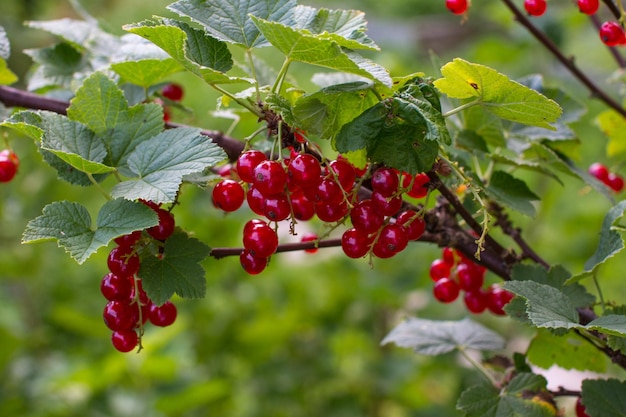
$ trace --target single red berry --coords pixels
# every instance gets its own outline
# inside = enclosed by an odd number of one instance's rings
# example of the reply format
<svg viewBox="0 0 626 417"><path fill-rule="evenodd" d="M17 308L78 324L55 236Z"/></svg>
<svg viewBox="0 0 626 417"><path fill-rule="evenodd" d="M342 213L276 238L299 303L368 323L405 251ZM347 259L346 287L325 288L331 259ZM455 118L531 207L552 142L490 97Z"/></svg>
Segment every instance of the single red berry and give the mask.
<svg viewBox="0 0 626 417"><path fill-rule="evenodd" d="M258 223L250 225L250 221L244 227L243 242L244 248L248 249L253 254L258 257L268 257L274 253L278 246L278 238L275 231L268 225L264 223Z"/></svg>
<svg viewBox="0 0 626 417"><path fill-rule="evenodd" d="M529 15L537 17L543 15L547 8L547 4L545 0L525 0L524 5L525 9Z"/></svg>
<svg viewBox="0 0 626 417"><path fill-rule="evenodd" d="M511 300L515 296L510 292L497 286L493 285L487 290L487 308L493 313L497 315L505 315L506 313L503 309Z"/></svg>
<svg viewBox="0 0 626 417"><path fill-rule="evenodd" d="M101 292L106 299L110 301L116 300L121 301L126 300L130 297L132 290L132 283L130 277L121 277L109 272L103 278L101 282Z"/></svg>
<svg viewBox="0 0 626 417"><path fill-rule="evenodd" d="M124 235L114 239L114 242L119 246L123 246L132 247L138 242L142 235L142 231L138 230L133 232L129 234Z"/></svg>
<svg viewBox="0 0 626 417"><path fill-rule="evenodd" d="M606 183L608 179L609 174L609 170L608 169L604 164L596 162L591 164L588 169L588 173L600 181Z"/></svg>
<svg viewBox="0 0 626 417"><path fill-rule="evenodd" d="M138 344L139 340L136 330L126 330L124 331L114 331L111 338L113 347L120 352L124 353L132 351Z"/></svg>
<svg viewBox="0 0 626 417"><path fill-rule="evenodd" d="M601 39L603 43L610 47L620 45L626 43L626 34L623 28L618 22L614 21L607 21L602 24L600 28L599 34Z"/></svg>
<svg viewBox="0 0 626 417"><path fill-rule="evenodd" d="M249 150L244 152L239 156L237 161L236 168L238 174L241 180L247 183L252 183L254 180L254 168L262 162L267 160L266 156L263 152L256 150Z"/></svg>
<svg viewBox="0 0 626 417"><path fill-rule="evenodd" d="M399 214L395 222L404 227L407 234L408 240L413 241L419 239L423 234L425 230L425 223L424 219L420 216L413 210L407 210Z"/></svg>
<svg viewBox="0 0 626 417"><path fill-rule="evenodd" d="M471 292L476 291L482 287L484 280L484 275L482 271L478 268L466 263L459 263L456 268L456 275L459 286L462 290Z"/></svg>
<svg viewBox="0 0 626 417"><path fill-rule="evenodd" d="M246 249L241 252L240 257L240 262L244 271L251 275L255 275L260 273L267 267L268 263L268 257L256 257L253 253Z"/></svg>
<svg viewBox="0 0 626 417"><path fill-rule="evenodd" d="M259 191L266 197L274 196L284 192L287 181L287 175L283 166L279 161L267 160L260 163L254 168L253 173L254 178L252 182Z"/></svg>
<svg viewBox="0 0 626 417"><path fill-rule="evenodd" d="M624 178L618 174L613 173L609 173L606 184L614 191L616 192L620 192L623 190L624 186Z"/></svg>
<svg viewBox="0 0 626 417"><path fill-rule="evenodd" d="M268 197L263 200L263 215L268 219L272 221L279 221L287 219L291 213L291 207L288 200L287 196L283 195L278 195L280 196Z"/></svg>
<svg viewBox="0 0 626 417"><path fill-rule="evenodd" d="M405 230L401 225L391 223L384 226L380 232L378 238L377 244L382 246L386 248L390 251L394 253L398 253L402 251L407 247L408 243L408 238L407 234Z"/></svg>
<svg viewBox="0 0 626 417"><path fill-rule="evenodd" d="M446 263L443 259L435 259L431 264L429 271L429 275L431 279L436 282L441 278L450 277L451 269L450 265Z"/></svg>
<svg viewBox="0 0 626 417"><path fill-rule="evenodd" d="M355 183L356 177L356 173L354 168L351 164L344 160L338 159L331 161L328 165L328 169L334 172L337 180L345 192L352 189ZM328 177L334 177L330 172Z"/></svg>
<svg viewBox="0 0 626 417"><path fill-rule="evenodd" d="M120 301L109 301L106 305L103 312L103 318L105 323L111 330L115 331L132 330L137 325L139 317L137 313L130 304Z"/></svg>
<svg viewBox="0 0 626 417"><path fill-rule="evenodd" d="M321 181L321 166L318 160L310 154L297 154L290 162L287 172L289 177L292 182L304 188L318 185Z"/></svg>
<svg viewBox="0 0 626 417"><path fill-rule="evenodd" d="M392 216L396 214L402 208L403 201L401 196L392 197L388 198L383 196L377 192L372 192L371 199L374 205L379 211L383 216Z"/></svg>
<svg viewBox="0 0 626 417"><path fill-rule="evenodd" d="M384 221L384 217L369 198L356 203L350 213L350 216L353 227L360 230L366 234L370 234L379 230L383 225Z"/></svg>
<svg viewBox="0 0 626 417"><path fill-rule="evenodd" d="M335 222L341 220L348 214L349 210L348 204L344 201L340 201L342 202L329 204L325 203L315 205L315 209L317 217L321 220L325 222L330 223Z"/></svg>
<svg viewBox="0 0 626 417"><path fill-rule="evenodd" d="M170 100L175 101L181 101L184 94L184 90L182 86L178 84L174 83L167 84L169 85L164 86L161 92L162 95Z"/></svg>
<svg viewBox="0 0 626 417"><path fill-rule="evenodd" d="M487 307L487 296L485 292L480 289L475 290L464 293L464 302L468 311L475 314L479 314L483 312Z"/></svg>
<svg viewBox="0 0 626 417"><path fill-rule="evenodd" d="M0 152L0 182L10 182L15 176L19 167L19 159L16 154L9 150L5 149Z"/></svg>
<svg viewBox="0 0 626 417"><path fill-rule="evenodd" d="M448 247L444 247L442 250L442 257L443 261L452 267L456 264L454 251L453 249Z"/></svg>
<svg viewBox="0 0 626 417"><path fill-rule="evenodd" d="M372 254L376 257L381 259L385 259L390 258L396 255L398 252L395 251L391 249L387 246L383 244L380 243L380 241L376 241L372 247Z"/></svg>
<svg viewBox="0 0 626 417"><path fill-rule="evenodd" d="M177 310L175 305L170 301L166 301L163 305L159 306L152 304L149 310L148 318L153 325L161 327L165 327L173 324L177 316Z"/></svg>
<svg viewBox="0 0 626 417"><path fill-rule="evenodd" d="M325 178L316 186L304 188L304 193L307 198L314 203L319 204L323 204L338 205L343 201L344 197L343 191L340 185L332 178Z"/></svg>
<svg viewBox="0 0 626 417"><path fill-rule="evenodd" d="M342 249L347 256L351 258L360 258L364 256L369 252L371 241L367 235L355 228L352 228L345 231L342 236L341 241Z"/></svg>
<svg viewBox="0 0 626 417"><path fill-rule="evenodd" d="M399 179L397 173L393 169L385 167L381 167L376 170L373 174L371 180L372 189L380 194L385 197L390 197L395 194L398 190L399 184Z"/></svg>
<svg viewBox="0 0 626 417"><path fill-rule="evenodd" d="M337 156L337 160L340 160L348 163L354 167L355 173L357 177L361 177L367 172L368 166L369 165L364 166L363 168L359 168L350 163L348 159L343 155L341 155L341 154Z"/></svg>
<svg viewBox="0 0 626 417"><path fill-rule="evenodd" d="M599 0L578 0L578 5L580 12L590 15L594 14L598 11L599 7Z"/></svg>
<svg viewBox="0 0 626 417"><path fill-rule="evenodd" d="M306 134L307 133L300 129L295 129L294 133L294 137L297 142L302 143L306 143L307 141Z"/></svg>
<svg viewBox="0 0 626 417"><path fill-rule="evenodd" d="M448 10L454 14L460 15L466 12L468 8L468 1L466 0L446 0L446 6Z"/></svg>
<svg viewBox="0 0 626 417"><path fill-rule="evenodd" d="M220 182L213 188L212 195L212 200L214 205L226 212L232 212L240 208L245 199L245 192L241 185L236 181L227 179Z"/></svg>
<svg viewBox="0 0 626 417"><path fill-rule="evenodd" d="M140 265L140 261L138 256L132 247L123 246L119 246L112 249L107 258L107 264L110 272L121 277L130 277L138 272Z"/></svg>
<svg viewBox="0 0 626 417"><path fill-rule="evenodd" d="M308 200L304 194L303 190L298 190L290 194L291 205L295 219L303 221L310 220L315 214L315 204Z"/></svg>
<svg viewBox="0 0 626 417"><path fill-rule="evenodd" d="M582 401L581 397L578 397L575 407L576 417L591 417L586 413L586 409L585 407L582 403Z"/></svg>
<svg viewBox="0 0 626 417"><path fill-rule="evenodd" d="M427 195L429 190L428 186L430 179L427 174L423 173L419 173L413 177L412 175L405 173L402 180L402 187L408 190L406 193L409 196L416 199L425 197Z"/></svg>
<svg viewBox="0 0 626 417"><path fill-rule="evenodd" d="M147 233L155 239L163 241L170 237L173 233L175 228L175 220L171 212L160 208L155 210L158 216L159 224L147 229Z"/></svg>
<svg viewBox="0 0 626 417"><path fill-rule="evenodd" d="M433 289L433 294L437 300L443 303L449 303L455 301L458 297L460 290L458 284L453 280L449 278L445 277L435 282Z"/></svg>
<svg viewBox="0 0 626 417"><path fill-rule="evenodd" d="M310 242L318 240L318 238L317 234L313 233L306 233L301 237L301 242ZM318 248L313 248L311 249L305 249L305 252L310 253L316 253L318 250Z"/></svg>
<svg viewBox="0 0 626 417"><path fill-rule="evenodd" d="M265 198L257 188L250 184L248 190L246 194L246 200L250 209L256 214L264 216L264 212L263 209Z"/></svg>

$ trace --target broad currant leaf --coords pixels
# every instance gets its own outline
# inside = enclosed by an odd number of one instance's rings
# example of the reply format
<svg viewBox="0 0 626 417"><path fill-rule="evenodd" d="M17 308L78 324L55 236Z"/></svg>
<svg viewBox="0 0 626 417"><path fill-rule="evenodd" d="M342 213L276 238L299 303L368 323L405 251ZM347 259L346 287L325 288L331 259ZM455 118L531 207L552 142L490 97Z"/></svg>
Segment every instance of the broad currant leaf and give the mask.
<svg viewBox="0 0 626 417"><path fill-rule="evenodd" d="M606 359L596 354L596 348L576 333L570 332L564 335L555 335L547 330L539 329L531 341L527 353L527 358L531 363L544 369L548 369L552 366L555 365L565 369L574 369L582 371L591 371L601 373L606 372Z"/></svg>
<svg viewBox="0 0 626 417"><path fill-rule="evenodd" d="M560 117L562 110L557 103L532 89L514 81L492 69L483 65L471 63L460 58L456 58L451 62L445 65L440 69L443 77L433 82L438 90L452 98L477 100L481 107L502 119L524 124L555 130L553 124Z"/></svg>
<svg viewBox="0 0 626 417"><path fill-rule="evenodd" d="M116 198L121 197L131 200L142 199L159 203L173 202L185 175L201 172L207 168L214 166L226 158L226 153L207 136L201 134L200 129L190 128L178 128L165 131L151 139L138 145L128 158L129 169L135 178L117 184L112 191L112 195Z"/></svg>
<svg viewBox="0 0 626 417"><path fill-rule="evenodd" d="M142 279L143 287L150 298L155 304L160 305L169 299L175 293L184 298L203 298L206 290L205 272L200 262L208 256L211 249L203 243L181 231L177 230L172 236L165 240L162 252L158 256L149 253L142 256L139 274Z"/></svg>
<svg viewBox="0 0 626 417"><path fill-rule="evenodd" d="M28 55L40 66L35 69L33 76L29 78L28 86L29 90L36 91L49 86L69 86L74 78L74 74L83 72L89 69L89 63L84 57L82 53L71 44L67 42L62 42L52 46L35 49L28 49L23 51Z"/></svg>
<svg viewBox="0 0 626 417"><path fill-rule="evenodd" d="M540 199L537 195L530 190L524 181L518 179L503 171L495 171L490 179L489 183L485 189L486 193L495 200L507 207L515 210L530 217L534 217L537 212L532 202Z"/></svg>
<svg viewBox="0 0 626 417"><path fill-rule="evenodd" d="M26 23L29 27L45 31L59 37L70 44L76 49L82 51L97 42L105 38L113 38L113 36L101 30L95 22L91 22L67 18L61 18L63 19L44 21L30 21Z"/></svg>
<svg viewBox="0 0 626 417"><path fill-rule="evenodd" d="M587 379L582 381L582 402L585 407L587 414L591 417L626 417L626 381L620 381L616 379Z"/></svg>
<svg viewBox="0 0 626 417"><path fill-rule="evenodd" d="M400 347L411 348L418 354L433 355L440 355L458 349L491 350L499 350L504 348L504 339L494 332L481 325L467 318L459 321L441 321L413 318L409 318L398 325L382 340L381 344L394 343Z"/></svg>
<svg viewBox="0 0 626 417"><path fill-rule="evenodd" d="M86 208L79 203L64 201L52 203L44 207L42 215L32 220L28 223L23 235L22 243L30 243L54 240L69 253L71 257L81 264L100 248L107 245L111 240L119 236L158 225L158 219L155 212L143 204L119 199L106 202L100 209L96 222L96 229L92 230L92 220Z"/></svg>

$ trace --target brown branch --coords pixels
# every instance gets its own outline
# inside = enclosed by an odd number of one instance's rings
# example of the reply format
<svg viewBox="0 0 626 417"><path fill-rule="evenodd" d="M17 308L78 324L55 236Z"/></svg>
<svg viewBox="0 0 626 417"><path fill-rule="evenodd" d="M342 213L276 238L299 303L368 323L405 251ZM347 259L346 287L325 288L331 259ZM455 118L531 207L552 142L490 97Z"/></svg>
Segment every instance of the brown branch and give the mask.
<svg viewBox="0 0 626 417"><path fill-rule="evenodd" d="M65 115L69 106L68 102L42 96L11 87L5 86L0 86L0 101L7 107L20 107L37 110L46 110Z"/></svg>

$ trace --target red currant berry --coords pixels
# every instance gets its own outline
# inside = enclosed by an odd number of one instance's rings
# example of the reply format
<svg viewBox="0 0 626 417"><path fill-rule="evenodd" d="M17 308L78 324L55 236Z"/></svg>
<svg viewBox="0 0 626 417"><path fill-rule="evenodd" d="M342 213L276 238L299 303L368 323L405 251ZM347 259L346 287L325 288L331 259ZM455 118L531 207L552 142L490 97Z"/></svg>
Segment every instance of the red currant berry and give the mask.
<svg viewBox="0 0 626 417"><path fill-rule="evenodd" d="M443 259L435 259L431 264L429 271L429 275L431 279L435 282L442 278L450 277L451 269L450 265L446 263Z"/></svg>
<svg viewBox="0 0 626 417"><path fill-rule="evenodd" d="M288 168L288 175L292 182L304 188L318 185L321 181L321 167L319 161L311 155L307 154L297 154L291 161Z"/></svg>
<svg viewBox="0 0 626 417"><path fill-rule="evenodd" d="M366 234L370 234L376 232L383 226L384 221L384 217L376 208L371 200L368 199L357 202L349 214L352 222L353 227L360 230Z"/></svg>
<svg viewBox="0 0 626 417"><path fill-rule="evenodd" d="M338 159L331 161L328 165L328 169L333 171L335 173L337 180L343 189L343 190L347 191L352 189L356 180L356 173L354 168L351 164L344 160ZM328 176L332 178L332 174Z"/></svg>
<svg viewBox="0 0 626 417"><path fill-rule="evenodd" d="M396 214L401 209L403 201L401 196L387 198L383 196L377 192L372 192L371 199L374 205L379 211L383 216L392 216Z"/></svg>
<svg viewBox="0 0 626 417"><path fill-rule="evenodd" d="M101 282L101 291L103 295L107 300L112 301L116 300L119 301L125 301L130 297L132 290L131 279L128 277L121 277L109 272L103 278Z"/></svg>
<svg viewBox="0 0 626 417"><path fill-rule="evenodd" d="M423 173L419 173L414 177L409 174L404 173L402 181L402 188L408 189L407 194L409 196L416 199L425 197L428 193L429 189L427 185L430 181L430 179L427 174Z"/></svg>
<svg viewBox="0 0 626 417"><path fill-rule="evenodd" d="M124 353L132 351L138 344L139 340L137 333L133 330L126 330L124 331L114 331L111 338L113 347L120 352Z"/></svg>
<svg viewBox="0 0 626 417"><path fill-rule="evenodd" d="M525 0L524 5L525 9L529 15L537 17L543 15L547 8L547 4L545 0Z"/></svg>
<svg viewBox="0 0 626 417"><path fill-rule="evenodd" d="M318 218L323 221L329 223L335 222L340 220L344 218L349 212L349 208L346 202L343 201L339 203L326 204L328 203L317 204L315 207L316 213Z"/></svg>
<svg viewBox="0 0 626 417"><path fill-rule="evenodd" d="M177 310L175 305L170 301L166 301L163 305L159 306L152 304L150 307L148 317L150 321L153 325L161 327L165 327L173 324L177 316Z"/></svg>
<svg viewBox="0 0 626 417"><path fill-rule="evenodd" d="M613 173L609 173L606 184L614 191L616 192L620 192L623 190L624 186L624 178L621 176L617 174Z"/></svg>
<svg viewBox="0 0 626 417"><path fill-rule="evenodd" d="M113 240L119 246L123 246L132 247L138 242L142 235L142 231L138 230L126 235L121 236Z"/></svg>
<svg viewBox="0 0 626 417"><path fill-rule="evenodd" d="M278 238L275 231L268 225L264 223L250 225L249 227L250 221L244 227L243 244L245 248L258 257L268 257L274 253L278 246Z"/></svg>
<svg viewBox="0 0 626 417"><path fill-rule="evenodd" d="M581 397L578 397L575 407L576 417L591 417L586 413L586 409L585 407L582 403L582 401Z"/></svg>
<svg viewBox="0 0 626 417"><path fill-rule="evenodd" d="M354 228L352 228L345 231L342 236L341 243L344 253L350 258L360 258L366 255L369 251L371 241L366 234Z"/></svg>
<svg viewBox="0 0 626 417"><path fill-rule="evenodd" d="M268 258L264 257L256 257L253 253L246 249L241 252L240 257L240 262L244 271L251 275L255 275L260 273L267 267L268 263Z"/></svg>
<svg viewBox="0 0 626 417"><path fill-rule="evenodd" d="M381 259L385 259L390 258L394 256L398 253L392 250L387 246L378 242L377 242L373 245L372 250L372 254L376 257Z"/></svg>
<svg viewBox="0 0 626 417"><path fill-rule="evenodd" d="M372 189L380 194L385 197L390 197L395 194L398 190L399 184L399 179L397 174L394 170L390 168L383 167L377 169L373 174L371 180Z"/></svg>
<svg viewBox="0 0 626 417"><path fill-rule="evenodd" d="M460 15L466 12L468 8L468 1L466 0L446 0L446 6L448 10L454 14Z"/></svg>
<svg viewBox="0 0 626 417"><path fill-rule="evenodd" d="M241 180L247 183L252 183L254 180L254 175L253 171L260 163L267 160L266 155L260 151L256 150L249 150L242 153L238 158L236 166L237 172Z"/></svg>
<svg viewBox="0 0 626 417"><path fill-rule="evenodd" d="M226 212L231 212L236 210L241 207L245 198L245 192L241 185L236 181L227 179L220 182L213 188L212 195L212 200L214 205Z"/></svg>
<svg viewBox="0 0 626 417"><path fill-rule="evenodd" d="M307 141L306 134L303 130L299 129L295 129L294 133L294 137L297 142L302 143L306 143Z"/></svg>
<svg viewBox="0 0 626 417"><path fill-rule="evenodd" d="M140 265L139 257L134 251L132 247L123 246L119 246L112 249L107 258L107 264L110 272L121 277L130 277L138 272Z"/></svg>
<svg viewBox="0 0 626 417"><path fill-rule="evenodd" d="M279 196L264 198L263 205L263 215L267 218L272 221L279 221L287 219L291 213L291 207L288 198L283 195Z"/></svg>
<svg viewBox="0 0 626 417"><path fill-rule="evenodd" d="M254 178L252 182L259 191L266 197L274 196L284 192L287 181L287 175L281 163L277 161L266 160L258 164L253 171Z"/></svg>
<svg viewBox="0 0 626 417"><path fill-rule="evenodd" d="M291 201L291 205L295 219L303 221L310 220L315 214L315 205L311 201L307 199L302 190L299 190L292 193L290 197Z"/></svg>
<svg viewBox="0 0 626 417"><path fill-rule="evenodd" d="M466 292L464 295L464 302L468 311L475 314L479 314L483 312L487 307L487 296L485 292L480 289L476 289L478 290Z"/></svg>
<svg viewBox="0 0 626 417"><path fill-rule="evenodd" d="M246 194L246 200L250 209L257 215L264 215L263 209L265 198L257 188L252 185L250 185Z"/></svg>
<svg viewBox="0 0 626 417"><path fill-rule="evenodd" d="M591 164L588 169L588 173L600 181L604 183L608 182L609 170L604 164L596 162Z"/></svg>
<svg viewBox="0 0 626 417"><path fill-rule="evenodd" d="M601 25L599 34L601 39L603 43L610 47L620 45L626 43L626 35L623 28L618 22L612 21L607 21Z"/></svg>
<svg viewBox="0 0 626 417"><path fill-rule="evenodd" d="M449 303L455 301L458 297L460 290L458 284L453 280L449 278L444 277L435 282L433 289L433 294L437 300L443 303Z"/></svg>
<svg viewBox="0 0 626 417"><path fill-rule="evenodd" d="M464 263L460 263L456 268L456 274L458 283L460 288L465 291L475 291L481 288L483 284L484 280L484 275L480 269L468 264Z"/></svg>
<svg viewBox="0 0 626 417"><path fill-rule="evenodd" d="M16 154L9 150L5 149L0 152L0 182L10 182L15 176L19 167L19 159Z"/></svg>
<svg viewBox="0 0 626 417"><path fill-rule="evenodd" d="M334 179L328 178L324 178L317 186L309 187L304 189L304 193L307 198L314 203L319 204L325 204L336 205L342 202L344 198L343 190L339 184Z"/></svg>
<svg viewBox="0 0 626 417"><path fill-rule="evenodd" d="M404 228L397 224L386 224L382 229L379 234L377 244L382 246L394 253L398 253L404 250L407 246L408 242L408 238Z"/></svg>
<svg viewBox="0 0 626 417"><path fill-rule="evenodd" d="M310 242L318 240L318 238L317 234L313 233L307 233L302 236L301 241L302 242ZM316 253L318 250L318 248L313 248L311 249L305 249L305 252L310 253Z"/></svg>
<svg viewBox="0 0 626 417"><path fill-rule="evenodd" d="M400 225L406 230L407 236L410 241L418 240L423 234L425 230L425 222L423 218L418 215L418 213L413 210L408 210L401 213L397 216L396 223Z"/></svg>
<svg viewBox="0 0 626 417"><path fill-rule="evenodd" d="M160 209L155 210L158 216L159 224L147 229L147 233L155 239L163 241L170 237L173 233L175 228L175 220L173 216L168 210Z"/></svg>
<svg viewBox="0 0 626 417"><path fill-rule="evenodd" d="M108 328L114 331L132 330L138 324L138 315L137 313L130 304L120 301L109 301L106 305L103 312L103 319Z"/></svg>
<svg viewBox="0 0 626 417"><path fill-rule="evenodd" d="M444 247L442 250L442 258L446 264L447 264L452 267L456 264L454 251L453 249L448 247Z"/></svg>
<svg viewBox="0 0 626 417"><path fill-rule="evenodd" d="M347 158L343 155L342 156L341 154L337 156L337 160L340 160L349 163L354 168L356 176L358 177L362 177L367 171L368 167L368 165L362 168L358 168L349 162Z"/></svg>
<svg viewBox="0 0 626 417"><path fill-rule="evenodd" d="M599 7L599 0L578 0L578 5L580 12L590 15L594 14L598 11Z"/></svg>
<svg viewBox="0 0 626 417"><path fill-rule="evenodd" d="M506 314L503 308L510 302L514 295L508 291L497 286L491 286L487 291L487 308L493 313L497 315L504 315Z"/></svg>
<svg viewBox="0 0 626 417"><path fill-rule="evenodd" d="M180 85L175 83L171 83L165 86L164 86L161 92L162 95L170 100L175 101L181 101L183 97L184 93L183 87Z"/></svg>

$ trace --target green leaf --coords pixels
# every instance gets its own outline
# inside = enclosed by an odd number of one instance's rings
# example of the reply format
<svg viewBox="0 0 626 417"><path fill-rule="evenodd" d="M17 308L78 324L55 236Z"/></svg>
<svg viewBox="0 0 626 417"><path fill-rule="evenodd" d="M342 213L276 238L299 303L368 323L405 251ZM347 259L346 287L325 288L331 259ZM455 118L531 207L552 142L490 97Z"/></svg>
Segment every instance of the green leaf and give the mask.
<svg viewBox="0 0 626 417"><path fill-rule="evenodd" d="M571 333L561 336L557 336L546 330L539 330L529 345L527 353L528 360L535 365L548 370L551 366L555 365L565 369L574 369L582 371L590 371L602 373L606 371L606 358L596 354L597 349L588 342L575 333Z"/></svg>
<svg viewBox="0 0 626 417"><path fill-rule="evenodd" d="M37 73L34 80L29 80L29 89L36 91L43 88L53 86L68 86L71 84L74 74L85 70L88 65L88 62L80 51L70 44L63 42L53 46L36 49L30 49L23 51L28 55L40 66L36 70Z"/></svg>
<svg viewBox="0 0 626 417"><path fill-rule="evenodd" d="M527 316L536 327L543 328L567 329L579 327L579 318L578 313L567 295L551 286L531 281L510 281L503 284L504 288L525 299Z"/></svg>
<svg viewBox="0 0 626 417"><path fill-rule="evenodd" d="M443 66L441 70L443 77L433 82L438 90L452 98L463 99L474 99L486 110L503 119L548 129L554 129L552 123L556 122L563 111L557 103L541 94L521 84L516 82L488 67L463 60L456 57L453 61Z"/></svg>
<svg viewBox="0 0 626 417"><path fill-rule="evenodd" d="M588 415L592 417L626 417L626 381L620 381L616 379L608 379L604 380L598 379L587 379L582 381L582 401Z"/></svg>
<svg viewBox="0 0 626 417"><path fill-rule="evenodd" d="M598 318L592 321L585 326L587 329L597 331L606 334L614 336L622 337L626 337L626 316L622 315L609 314Z"/></svg>
<svg viewBox="0 0 626 417"><path fill-rule="evenodd" d="M182 70L182 66L173 59L143 59L138 61L132 61L116 63L111 65L111 69L121 76L124 81L146 88L150 87L171 75Z"/></svg>
<svg viewBox="0 0 626 417"><path fill-rule="evenodd" d="M160 305L169 299L175 293L184 298L203 298L206 290L205 271L199 263L209 255L211 249L203 243L181 231L177 231L164 242L163 252L158 257L150 253L141 257L141 268L139 272L143 283L143 287L150 298L155 304Z"/></svg>
<svg viewBox="0 0 626 417"><path fill-rule="evenodd" d="M488 195L504 205L530 217L535 217L536 210L531 201L539 201L539 197L531 191L523 181L518 179L503 171L495 171L492 176L486 189Z"/></svg>
<svg viewBox="0 0 626 417"><path fill-rule="evenodd" d="M128 158L129 169L137 178L119 183L112 189L112 195L116 198L121 197L131 200L142 199L159 203L173 202L184 176L190 174L202 171L217 164L226 158L226 153L207 136L201 134L200 129L190 128L178 128L165 131L151 139L138 145Z"/></svg>
<svg viewBox="0 0 626 417"><path fill-rule="evenodd" d="M52 203L44 207L42 215L30 221L27 225L22 239L22 243L30 243L53 240L57 240L59 246L64 248L80 265L100 248L107 245L113 238L139 230L158 225L158 219L154 211L140 203L117 199L108 202L100 209L96 223L96 229L92 230L92 220L86 208L78 203L65 201Z"/></svg>
<svg viewBox="0 0 626 417"><path fill-rule="evenodd" d="M342 47L352 49L358 49L379 50L380 48L366 35L367 27L367 23L364 12L356 10L343 10L317 9L307 6L298 5L294 13L296 21L296 27L300 29L305 29L323 39L333 40Z"/></svg>
<svg viewBox="0 0 626 417"><path fill-rule="evenodd" d="M440 355L458 349L493 350L499 350L504 348L504 339L494 332L467 318L459 321L441 321L413 318L409 318L394 328L383 340L380 344L394 343L401 347L412 348L417 354L434 355Z"/></svg>
<svg viewBox="0 0 626 417"><path fill-rule="evenodd" d="M389 87L393 84L391 78L385 69L369 60L364 59L354 52L345 52L338 43L328 39L322 39L306 30L299 30L277 22L252 17L253 20L270 43L292 61L298 61L358 75L375 80Z"/></svg>
<svg viewBox="0 0 626 417"><path fill-rule="evenodd" d="M620 155L626 152L626 119L615 110L607 110L597 115L596 122L599 127L609 139L607 146L607 154L612 157Z"/></svg>
<svg viewBox="0 0 626 417"><path fill-rule="evenodd" d="M554 404L545 399L547 382L542 376L530 373L520 373L513 378L506 387L499 390L491 385L475 385L462 393L457 403L457 409L465 412L467 417L553 417L557 415L557 410Z"/></svg>
<svg viewBox="0 0 626 417"><path fill-rule="evenodd" d="M46 31L59 37L72 45L75 49L82 51L99 40L113 36L101 30L96 23L67 18L62 19L45 21L31 21L25 22L29 27Z"/></svg>
<svg viewBox="0 0 626 417"><path fill-rule="evenodd" d="M6 61L0 57L0 85L10 85L14 83L19 79L16 74L11 71L8 67Z"/></svg>
<svg viewBox="0 0 626 417"><path fill-rule="evenodd" d="M182 16L186 16L203 26L206 31L218 39L240 45L247 49L269 46L270 45L260 32L256 25L251 21L250 17L254 16L290 25L295 25L294 14L296 0L268 0L261 2L253 0L180 0L168 6L168 9Z"/></svg>

